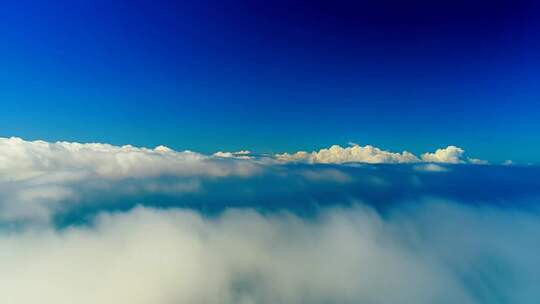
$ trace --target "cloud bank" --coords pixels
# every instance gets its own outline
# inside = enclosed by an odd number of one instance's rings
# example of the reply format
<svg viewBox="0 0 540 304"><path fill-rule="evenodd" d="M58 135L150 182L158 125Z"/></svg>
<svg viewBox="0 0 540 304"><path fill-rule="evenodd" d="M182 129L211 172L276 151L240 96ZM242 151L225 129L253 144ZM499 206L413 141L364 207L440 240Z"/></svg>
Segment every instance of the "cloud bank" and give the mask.
<svg viewBox="0 0 540 304"><path fill-rule="evenodd" d="M231 176L247 177L261 171L258 163L239 160L234 161L218 157L209 156L189 151L178 152L161 145L153 149L94 143L87 144L63 142L50 143L43 141L26 141L19 138L0 138L0 220L23 221L48 221L55 211L64 207L64 202L75 203L84 198L79 188L91 188L94 192L108 190L120 181L139 180L138 186L131 190L126 187L118 191L171 192L176 193L198 191L198 178L221 178ZM165 183L154 180L145 180L168 176L176 179L172 182Z"/></svg>
<svg viewBox="0 0 540 304"><path fill-rule="evenodd" d="M222 204L212 202L220 198L235 206L249 206L255 204L288 208L308 193L309 205L328 205L332 197L342 201L357 200L380 204L383 200L389 203L412 193L423 193L455 199L456 195L432 186L424 190L421 185L433 183L433 176L422 182L423 175L415 176L414 172L439 172L454 171L461 176L458 181L467 180L466 168L455 170L447 167L452 164L471 163L471 159L464 158L464 150L453 146L424 154L419 158L408 152L396 153L369 146L363 147L355 144L346 148L337 146L310 153L279 154L275 157L255 156L246 150L235 152L217 152L211 156L189 151L178 152L161 145L153 149L94 143L87 144L63 142L27 141L17 138L0 138L0 222L49 222L59 215L76 211L80 208L97 210L105 205L126 208L141 203L168 200L168 204L175 206L205 207L215 210L222 209ZM364 166L353 170L351 163L380 164L396 164L395 169ZM456 183L456 179L448 173L448 180L441 180L439 184ZM505 185L495 185L496 189L504 189ZM320 163L331 167L319 168ZM416 167L410 168L405 165L410 163ZM520 185L523 193L528 189ZM406 173L397 164L403 165Z"/></svg>
<svg viewBox="0 0 540 304"><path fill-rule="evenodd" d="M159 146L154 149L139 148L128 145L124 146L117 146L95 143L86 144L63 142L50 143L43 141L26 141L19 138L0 138L0 180L21 180L52 173L62 172L71 174L92 175L104 178L149 177L163 175L185 176L202 175L216 177L230 175L249 175L255 170L253 164L246 162L221 162L214 158L190 151L178 152L164 146Z"/></svg>
<svg viewBox="0 0 540 304"><path fill-rule="evenodd" d="M465 156L463 150L453 146L417 157L407 152L395 153L368 146L334 147L311 153L289 155L289 159L255 156L247 151L227 152L205 155L189 151L180 152L161 146L153 149L97 144L31 141L0 137L0 303L157 303L260 303L530 303L535 301L540 280L539 236L540 228L540 169L534 166L462 165L476 163Z"/></svg>

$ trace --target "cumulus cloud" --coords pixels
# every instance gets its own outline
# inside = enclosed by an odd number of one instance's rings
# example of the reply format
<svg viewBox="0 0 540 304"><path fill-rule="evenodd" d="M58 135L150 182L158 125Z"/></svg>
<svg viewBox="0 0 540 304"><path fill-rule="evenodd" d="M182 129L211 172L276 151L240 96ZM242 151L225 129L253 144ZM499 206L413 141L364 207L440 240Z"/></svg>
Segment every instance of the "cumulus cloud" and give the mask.
<svg viewBox="0 0 540 304"><path fill-rule="evenodd" d="M453 146L449 146L445 148L438 149L433 153L424 153L421 157L423 161L429 162L442 163L450 163L454 164L459 163L463 163L462 156L465 151L459 147Z"/></svg>
<svg viewBox="0 0 540 304"><path fill-rule="evenodd" d="M276 155L276 159L283 161L291 161L313 163L338 163L336 164L353 162L376 163L404 163L419 162L418 158L410 152L405 151L398 153L386 151L370 145L362 146L354 144L352 146L344 148L338 145L334 145L327 149L323 149L309 153L304 151L300 151L292 154L286 153Z"/></svg>
<svg viewBox="0 0 540 304"><path fill-rule="evenodd" d="M384 217L366 207L329 209L310 219L303 219L287 213L264 215L251 210L230 210L216 218L207 218L196 212L175 209L161 210L138 208L126 213L102 214L89 225L75 226L60 230L26 230L0 234L0 298L3 303L112 303L221 303L419 303L530 303L536 299L540 277L537 236L540 226L538 214L510 213L494 208L482 209L447 203L435 203L404 210L396 210Z"/></svg>
<svg viewBox="0 0 540 304"><path fill-rule="evenodd" d="M445 148L438 149L433 153L424 153L421 157L422 161L427 162L439 163L460 164L466 163L475 164L487 164L487 161L475 158L464 158L465 151L461 148L451 145Z"/></svg>
<svg viewBox="0 0 540 304"><path fill-rule="evenodd" d="M334 145L329 148L311 152L301 151L290 154L289 153L275 154L276 159L287 162L323 163L332 164L355 163L353 162L374 164L385 163L407 163L428 162L437 163L460 164L464 163L477 164L488 164L484 160L473 158L464 158L465 151L461 148L454 146L449 146L446 148L438 149L432 153L423 153L420 158L407 151L400 152L390 152L370 145L362 146L355 143L350 143L350 147L342 147L338 145Z"/></svg>

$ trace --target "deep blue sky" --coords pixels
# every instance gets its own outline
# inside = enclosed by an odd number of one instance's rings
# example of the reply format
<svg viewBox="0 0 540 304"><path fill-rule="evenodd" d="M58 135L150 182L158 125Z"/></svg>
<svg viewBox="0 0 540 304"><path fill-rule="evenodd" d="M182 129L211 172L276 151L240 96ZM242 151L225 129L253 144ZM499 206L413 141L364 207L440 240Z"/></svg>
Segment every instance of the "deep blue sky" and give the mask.
<svg viewBox="0 0 540 304"><path fill-rule="evenodd" d="M407 150L418 153L453 144L465 148L470 155L494 161L540 162L540 2L450 1L446 5L436 1L171 1L54 0L50 1L6 0L0 6L0 136L19 136L29 139L92 141L149 146L164 144L174 148L210 152L221 150L250 149L259 152L310 150L351 141L392 150Z"/></svg>

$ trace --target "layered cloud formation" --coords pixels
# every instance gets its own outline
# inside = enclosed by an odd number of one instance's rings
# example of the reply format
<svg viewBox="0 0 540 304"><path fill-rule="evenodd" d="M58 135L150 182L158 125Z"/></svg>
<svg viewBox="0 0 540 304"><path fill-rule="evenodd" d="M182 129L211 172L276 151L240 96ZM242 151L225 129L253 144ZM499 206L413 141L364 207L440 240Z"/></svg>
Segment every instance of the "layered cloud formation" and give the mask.
<svg viewBox="0 0 540 304"><path fill-rule="evenodd" d="M466 157L463 150L453 146L417 156L407 152L395 153L368 146L333 147L312 153L301 152L267 157L255 156L248 151L224 152L206 155L188 151L178 152L162 146L153 149L97 144L31 142L16 138L0 138L0 302L5 303L209 303L529 303L536 299L536 288L540 282L539 234L540 230L540 168L533 166L476 166L481 162Z"/></svg>
<svg viewBox="0 0 540 304"><path fill-rule="evenodd" d="M90 186L96 191L109 189L113 182L124 180L137 180L167 176L176 178L177 182L165 184L150 181L142 183L138 189L146 191L156 191L187 192L197 190L198 186L196 179L202 177L248 176L254 174L259 170L257 164L250 162L225 160L219 157L212 157L189 151L177 152L163 146L152 149L124 146L120 147L107 144L86 144L62 142L50 143L43 141L25 141L19 138L0 138L0 199L0 220L49 220L52 211L60 207L59 203L67 201L74 202L81 200L81 193L73 188Z"/></svg>
<svg viewBox="0 0 540 304"><path fill-rule="evenodd" d="M141 148L130 146L117 146L96 143L86 144L63 142L50 143L43 141L25 141L19 138L0 138L0 180L22 180L50 173L67 172L74 174L92 175L107 178L148 177L164 175L181 176L208 176L251 175L257 168L256 162L224 162L219 160L228 158L246 160L252 160L251 152L246 150L235 152L217 152L210 156L190 151L178 152L164 146L159 146L153 149ZM337 145L309 153L302 151L291 154L285 153L275 155L276 159L282 161L295 161L299 162L337 164L354 162L375 164L380 163L403 163L430 162L455 164L460 163L486 163L482 160L463 157L464 150L454 146L423 154L420 159L406 150L400 153L390 152L368 145L363 147L355 144L349 147L343 148Z"/></svg>
<svg viewBox="0 0 540 304"><path fill-rule="evenodd" d="M453 146L422 155L421 159L408 152L396 153L382 150L375 147L354 145L344 148L336 145L313 153L299 152L292 154L279 154L274 157L255 157L247 150L236 152L218 152L210 156L190 151L178 152L163 146L159 146L153 149L95 143L85 144L64 142L26 141L19 138L0 138L0 190L2 190L0 205L0 220L33 220L48 221L53 214L52 211L66 208L65 202L72 204L86 199L81 195L81 190L94 192L101 191L107 192L112 185L131 180L129 185L125 185L117 191L132 192L157 192L184 193L198 191L202 180L215 178L248 177L275 170L279 163L294 162L334 164L351 163L417 163L421 161L452 164L471 162L480 164L480 160L463 159L464 150ZM294 173L312 181L320 180L349 181L347 174L336 170L317 171L307 170L294 170ZM169 177L168 182L163 182L163 177Z"/></svg>

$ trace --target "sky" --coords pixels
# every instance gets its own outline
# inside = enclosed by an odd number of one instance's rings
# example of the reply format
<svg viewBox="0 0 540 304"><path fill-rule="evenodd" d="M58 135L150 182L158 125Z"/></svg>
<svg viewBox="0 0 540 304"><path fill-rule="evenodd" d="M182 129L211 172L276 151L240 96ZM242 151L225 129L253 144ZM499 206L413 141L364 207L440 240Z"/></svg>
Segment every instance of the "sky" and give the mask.
<svg viewBox="0 0 540 304"><path fill-rule="evenodd" d="M538 162L540 105L538 88L540 76L540 4L536 1L455 1L444 4L427 1L331 1L274 1L267 3L248 1L62 1L4 1L0 15L0 38L4 47L0 48L0 136L16 136L31 140L97 142L153 147L159 145L208 153L246 149L260 153L270 153L318 150L336 144L345 145L349 142L369 144L389 150L420 153L449 145L459 146L492 162L502 162L508 159L522 163Z"/></svg>
<svg viewBox="0 0 540 304"><path fill-rule="evenodd" d="M540 282L540 123L540 2L536 1L281 1L6 0L0 6L0 267L0 303L162 304L181 303L233 304L310 303L520 304L537 302Z"/></svg>

